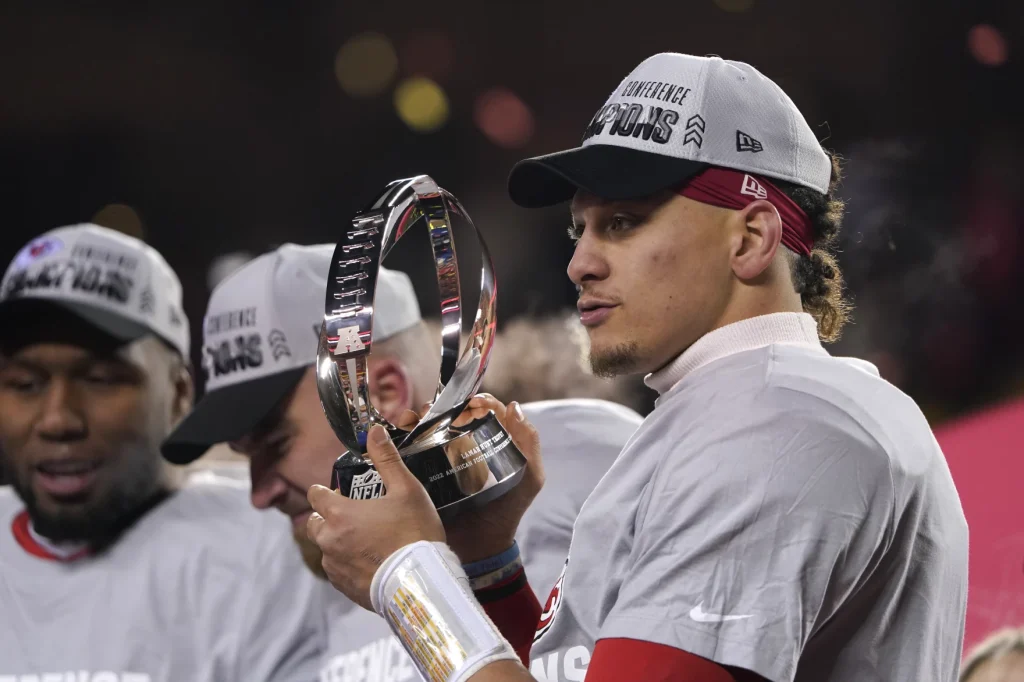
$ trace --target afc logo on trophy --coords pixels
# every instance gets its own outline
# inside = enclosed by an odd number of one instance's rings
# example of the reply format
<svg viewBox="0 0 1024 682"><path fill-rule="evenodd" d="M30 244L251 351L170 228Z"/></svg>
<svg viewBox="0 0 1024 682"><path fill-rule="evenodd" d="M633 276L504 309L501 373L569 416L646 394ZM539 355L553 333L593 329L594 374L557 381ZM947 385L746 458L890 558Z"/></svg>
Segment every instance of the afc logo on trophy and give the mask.
<svg viewBox="0 0 1024 682"><path fill-rule="evenodd" d="M371 499L375 499L380 497L385 493L384 484L378 472L374 469L370 469L364 473L353 477L351 485L349 497L354 500Z"/></svg>

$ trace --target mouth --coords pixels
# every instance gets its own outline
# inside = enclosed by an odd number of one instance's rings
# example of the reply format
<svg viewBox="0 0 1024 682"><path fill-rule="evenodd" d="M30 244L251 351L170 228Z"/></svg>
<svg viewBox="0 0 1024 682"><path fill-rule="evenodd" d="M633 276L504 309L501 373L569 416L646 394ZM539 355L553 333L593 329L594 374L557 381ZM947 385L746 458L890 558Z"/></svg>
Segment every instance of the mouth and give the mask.
<svg viewBox="0 0 1024 682"><path fill-rule="evenodd" d="M613 309L619 306L617 303L594 298L581 298L577 304L577 308L580 314L580 322L586 327L595 327L603 323L610 315Z"/></svg>
<svg viewBox="0 0 1024 682"><path fill-rule="evenodd" d="M95 483L99 471L103 464L101 459L66 458L46 460L36 465L34 473L39 486L45 493L54 498L61 499L80 497L89 491Z"/></svg>

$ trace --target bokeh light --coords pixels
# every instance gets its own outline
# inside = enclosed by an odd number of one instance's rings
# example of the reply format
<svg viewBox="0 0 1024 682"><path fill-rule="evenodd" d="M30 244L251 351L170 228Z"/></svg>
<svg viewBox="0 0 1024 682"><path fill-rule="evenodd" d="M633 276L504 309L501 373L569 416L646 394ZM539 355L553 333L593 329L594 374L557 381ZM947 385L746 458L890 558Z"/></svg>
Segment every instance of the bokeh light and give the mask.
<svg viewBox="0 0 1024 682"><path fill-rule="evenodd" d="M732 13L740 13L749 11L754 6L754 0L714 0L715 4L724 11Z"/></svg>
<svg viewBox="0 0 1024 682"><path fill-rule="evenodd" d="M1006 40L996 28L987 24L980 24L971 28L968 33L968 48L971 54L978 62L987 66L999 66L1007 62L1009 49Z"/></svg>
<svg viewBox="0 0 1024 682"><path fill-rule="evenodd" d="M238 251L225 254L219 256L214 259L209 267L207 274L207 284L210 292L221 282L250 261L253 257L251 253L244 251Z"/></svg>
<svg viewBox="0 0 1024 682"><path fill-rule="evenodd" d="M145 232L142 221L138 213L130 206L119 203L113 203L105 206L96 213L91 220L94 224L109 228L140 239L145 239Z"/></svg>
<svg viewBox="0 0 1024 682"><path fill-rule="evenodd" d="M474 118L477 125L492 142L504 148L518 148L526 144L534 133L534 118L530 108L515 94L506 88L494 88L482 94L477 98L474 109Z"/></svg>
<svg viewBox="0 0 1024 682"><path fill-rule="evenodd" d="M451 39L447 35L437 32L424 32L416 34L400 47L400 62L403 73L412 76L423 76L442 83L450 74L454 65L455 57L455 49Z"/></svg>
<svg viewBox="0 0 1024 682"><path fill-rule="evenodd" d="M386 36L378 33L369 32L355 36L344 43L337 53L335 61L335 74L342 89L352 97L372 97L385 91L396 76L398 69L398 59L393 46Z"/></svg>
<svg viewBox="0 0 1024 682"><path fill-rule="evenodd" d="M449 116L449 104L443 89L433 80L423 77L413 77L399 82L394 94L394 101L397 112L402 121L414 131L422 133L431 132L441 127Z"/></svg>

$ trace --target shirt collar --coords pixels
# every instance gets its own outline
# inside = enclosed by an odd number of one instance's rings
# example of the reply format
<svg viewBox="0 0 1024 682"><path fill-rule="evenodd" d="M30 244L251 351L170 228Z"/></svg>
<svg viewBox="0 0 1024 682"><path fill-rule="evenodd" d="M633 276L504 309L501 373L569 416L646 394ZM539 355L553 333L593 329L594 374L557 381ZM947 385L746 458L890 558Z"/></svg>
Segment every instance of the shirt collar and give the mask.
<svg viewBox="0 0 1024 682"><path fill-rule="evenodd" d="M776 344L799 345L823 350L818 336L816 323L813 317L806 313L780 312L746 319L720 327L704 335L662 369L647 375L644 380L646 385L662 395L671 389L690 373L716 360L738 353Z"/></svg>

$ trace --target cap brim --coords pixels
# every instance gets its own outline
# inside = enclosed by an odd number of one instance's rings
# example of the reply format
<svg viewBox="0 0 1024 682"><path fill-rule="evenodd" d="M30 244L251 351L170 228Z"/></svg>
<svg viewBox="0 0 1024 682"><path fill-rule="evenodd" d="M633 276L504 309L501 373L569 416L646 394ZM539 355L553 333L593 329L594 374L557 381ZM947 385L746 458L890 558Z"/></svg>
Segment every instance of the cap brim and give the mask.
<svg viewBox="0 0 1024 682"><path fill-rule="evenodd" d="M208 392L163 443L161 449L164 458L175 464L187 464L199 458L213 445L239 439L254 427L277 406L279 402L293 390L306 371L307 367L299 367L256 379L243 382Z"/></svg>
<svg viewBox="0 0 1024 682"><path fill-rule="evenodd" d="M57 308L57 312L68 311L119 341L130 342L156 332L146 326L128 319L114 312L82 302L45 297L26 296L0 301L0 317L37 314L47 308Z"/></svg>
<svg viewBox="0 0 1024 682"><path fill-rule="evenodd" d="M578 189L608 200L620 200L644 197L679 184L708 167L706 163L611 145L592 144L587 146L523 160L515 165L508 179L509 196L517 204L526 208L546 207L570 200Z"/></svg>

